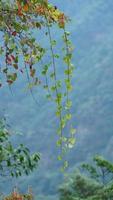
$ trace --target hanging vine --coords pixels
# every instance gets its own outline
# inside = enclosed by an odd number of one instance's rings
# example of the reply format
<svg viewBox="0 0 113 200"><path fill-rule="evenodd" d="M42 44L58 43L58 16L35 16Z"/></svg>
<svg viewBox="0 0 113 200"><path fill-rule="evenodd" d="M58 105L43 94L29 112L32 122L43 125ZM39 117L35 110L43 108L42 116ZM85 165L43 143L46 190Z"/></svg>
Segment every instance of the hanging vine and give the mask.
<svg viewBox="0 0 113 200"><path fill-rule="evenodd" d="M63 161L62 171L68 166L68 162L64 158L68 148L72 148L75 143L75 130L71 124L71 109L72 103L70 99L70 93L72 90L72 85L71 81L74 67L71 62L72 58L72 47L71 43L69 39L69 34L66 30L66 23L68 22L68 18L56 6L52 5L46 0L16 0L12 1L0 1L0 31L3 35L3 40L0 44L0 54L3 64L1 68L1 78L4 73L6 78L2 78L1 79L0 87L4 86L6 83L11 87L16 80L17 80L18 76L26 74L27 78L28 87L30 91L32 97L38 107L38 103L34 96L33 91L33 87L42 85L47 91L47 98L56 103L56 115L59 120L59 126L57 132L59 138L57 144L61 150L58 160ZM62 48L63 52L63 58L62 55L56 53L56 49L57 41L52 38L51 28L57 25L57 26L63 34L62 38L64 43ZM47 37L47 41L49 41L49 49L43 47L38 43L36 38L33 37L32 30L39 32L43 31ZM64 70L64 80L60 80L57 73L59 65L56 59L62 59L66 66ZM45 76L45 83L43 78L39 79L38 74L38 70L37 64L41 66L41 72L42 76ZM45 63L45 55L47 58L48 52L50 52L49 56L51 57L49 62Z"/></svg>

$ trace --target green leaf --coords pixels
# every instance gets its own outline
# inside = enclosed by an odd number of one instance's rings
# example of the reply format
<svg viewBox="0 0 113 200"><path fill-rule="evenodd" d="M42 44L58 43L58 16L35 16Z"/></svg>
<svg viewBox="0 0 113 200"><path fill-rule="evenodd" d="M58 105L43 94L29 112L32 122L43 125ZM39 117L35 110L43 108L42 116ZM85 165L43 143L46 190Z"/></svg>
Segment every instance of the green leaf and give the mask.
<svg viewBox="0 0 113 200"><path fill-rule="evenodd" d="M70 120L72 117L73 116L69 113L65 115L66 120Z"/></svg>
<svg viewBox="0 0 113 200"><path fill-rule="evenodd" d="M68 100L68 102L66 102L65 110L66 108L66 110L70 109L72 105L72 101Z"/></svg>
<svg viewBox="0 0 113 200"><path fill-rule="evenodd" d="M54 54L54 57L58 59L60 57L59 54Z"/></svg>
<svg viewBox="0 0 113 200"><path fill-rule="evenodd" d="M52 40L51 43L52 46L55 46L56 44L56 40Z"/></svg>
<svg viewBox="0 0 113 200"><path fill-rule="evenodd" d="M69 54L64 57L64 61L68 66L72 58L72 53Z"/></svg>
<svg viewBox="0 0 113 200"><path fill-rule="evenodd" d="M70 79L65 79L65 83L68 90L68 91L72 91L73 88L71 84Z"/></svg>
<svg viewBox="0 0 113 200"><path fill-rule="evenodd" d="M70 131L70 132L73 136L76 132L76 129L75 128L71 128Z"/></svg>
<svg viewBox="0 0 113 200"><path fill-rule="evenodd" d="M73 71L70 69L68 69L64 71L65 75L72 75Z"/></svg>
<svg viewBox="0 0 113 200"><path fill-rule="evenodd" d="M76 140L75 138L69 138L68 141L68 148L73 148L74 144L75 144Z"/></svg>
<svg viewBox="0 0 113 200"><path fill-rule="evenodd" d="M57 146L61 146L62 142L62 139L60 139L56 142Z"/></svg>
<svg viewBox="0 0 113 200"><path fill-rule="evenodd" d="M52 78L56 77L55 76L55 73L51 73L50 76Z"/></svg>
<svg viewBox="0 0 113 200"><path fill-rule="evenodd" d="M51 90L52 92L56 91L56 86L54 85L55 86L51 86Z"/></svg>
<svg viewBox="0 0 113 200"><path fill-rule="evenodd" d="M62 156L60 155L56 158L60 161L62 160Z"/></svg>

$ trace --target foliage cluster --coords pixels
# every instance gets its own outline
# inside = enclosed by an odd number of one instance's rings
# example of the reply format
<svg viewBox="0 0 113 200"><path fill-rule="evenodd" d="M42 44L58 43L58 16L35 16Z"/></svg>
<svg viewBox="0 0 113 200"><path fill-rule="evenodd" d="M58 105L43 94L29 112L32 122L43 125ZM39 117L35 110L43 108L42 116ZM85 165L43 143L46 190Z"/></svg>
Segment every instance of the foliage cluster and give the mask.
<svg viewBox="0 0 113 200"><path fill-rule="evenodd" d="M57 133L59 137L57 144L61 149L61 153L57 159L61 161L66 152L68 148L72 148L75 143L75 130L69 122L72 118L70 109L72 105L69 94L72 90L72 86L71 81L72 76L74 67L71 62L72 58L72 53L73 49L69 37L70 33L66 31L66 22L70 20L55 6L51 5L48 1L44 0L27 0L25 1L19 0L15 1L0 1L0 30L3 38L0 49L0 54L2 62L1 73L1 81L0 86L2 87L7 83L10 90L12 85L17 79L20 76L25 74L27 78L28 83L28 87L34 100L37 105L38 103L34 96L33 89L34 86L42 86L47 91L46 95L49 100L55 102L56 106L56 115L59 120L59 127ZM51 28L55 26L62 31L62 35L63 47L62 45L63 56L56 54L57 46L57 41L52 38ZM33 35L32 29L33 30L38 33L43 32L44 36L47 36L47 40L49 40L50 47L48 49L39 43ZM64 80L59 80L57 73L57 69L56 60L62 59L65 66L64 71ZM68 166L68 161L63 161L62 171ZM51 57L49 63L45 63L44 58L49 55ZM68 135L66 135L64 130L65 126L68 130ZM40 73L38 66L41 65ZM41 74L41 77L38 75Z"/></svg>
<svg viewBox="0 0 113 200"><path fill-rule="evenodd" d="M27 175L34 170L37 166L38 160L39 162L40 157L38 153L35 153L31 155L29 149L25 146L22 144L21 144L16 147L13 146L9 138L11 136L10 132L6 126L6 122L3 120L1 120L0 123L0 176L8 176L17 177L22 175L25 174Z"/></svg>
<svg viewBox="0 0 113 200"><path fill-rule="evenodd" d="M60 189L60 200L104 200L108 200L108 199L112 200L113 198L113 164L102 157L100 156L96 156L94 159L94 165L87 164L83 164L81 167L82 171L77 173L74 173L68 180ZM84 174L83 175L83 171L84 169L86 173Z"/></svg>
<svg viewBox="0 0 113 200"><path fill-rule="evenodd" d="M3 198L5 200L33 200L33 196L31 188L30 190L29 188L28 193L24 194L20 194L17 189L18 188L14 188L14 191L9 195Z"/></svg>

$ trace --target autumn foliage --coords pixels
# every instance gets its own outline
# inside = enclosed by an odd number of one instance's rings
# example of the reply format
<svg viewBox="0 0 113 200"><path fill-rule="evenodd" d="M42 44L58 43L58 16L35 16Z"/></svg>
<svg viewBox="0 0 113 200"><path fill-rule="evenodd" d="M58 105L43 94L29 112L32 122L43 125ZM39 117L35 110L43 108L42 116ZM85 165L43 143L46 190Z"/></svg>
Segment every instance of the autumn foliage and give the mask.
<svg viewBox="0 0 113 200"><path fill-rule="evenodd" d="M15 190L14 188L14 191L9 195L3 198L5 199L2 200L33 200L33 196L32 191L31 189L27 191L29 192L25 194L23 194L19 193L17 189Z"/></svg>

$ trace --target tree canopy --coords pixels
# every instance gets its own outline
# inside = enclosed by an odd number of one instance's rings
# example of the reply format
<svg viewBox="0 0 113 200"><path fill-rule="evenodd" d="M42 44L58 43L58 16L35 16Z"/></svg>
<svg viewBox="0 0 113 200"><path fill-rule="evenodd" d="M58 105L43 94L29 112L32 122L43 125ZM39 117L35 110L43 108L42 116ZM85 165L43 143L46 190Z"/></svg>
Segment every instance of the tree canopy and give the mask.
<svg viewBox="0 0 113 200"><path fill-rule="evenodd" d="M36 86L43 88L45 94L48 99L55 103L56 107L56 111L55 113L59 121L59 126L57 132L59 138L57 142L57 146L60 146L61 152L58 156L58 160L62 161L67 149L72 148L75 143L75 133L76 131L71 122L72 117L71 112L72 103L70 97L70 93L73 89L71 81L74 68L74 66L72 63L72 57L73 47L69 38L70 34L66 29L66 23L70 21L68 17L54 5L50 4L47 0L7 0L9 1L2 0L0 3L0 36L2 39L0 45L1 68L0 73L0 87L5 87L7 84L12 93L12 86L16 81L20 77L27 77L27 89L29 89L33 99L38 106L37 100L35 97L32 89ZM58 41L52 37L52 28L59 31L61 36L62 44L60 51L57 45ZM46 37L46 41L49 41L48 47L44 45L43 40L41 45L41 41L36 38L40 34L44 36L42 37ZM59 75L57 72L58 67L62 68L62 72L64 75L64 80L60 80ZM63 166L62 170L68 166L68 162L63 160ZM63 65L59 64L58 59Z"/></svg>
<svg viewBox="0 0 113 200"><path fill-rule="evenodd" d="M104 200L113 199L113 164L102 157L100 156L95 156L93 160L95 162L92 164L85 164L87 163L82 164L80 168L82 170L76 170L76 172L71 175L70 176L67 180L60 188L60 200Z"/></svg>
<svg viewBox="0 0 113 200"><path fill-rule="evenodd" d="M28 148L22 144L14 146L10 140L11 134L6 125L6 123L4 119L3 119L1 120L0 121L0 176L9 176L16 177L20 176L24 174L28 175L31 172L36 168L40 157L38 153L31 154Z"/></svg>

